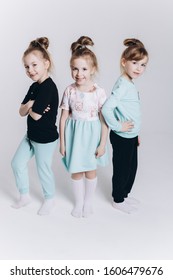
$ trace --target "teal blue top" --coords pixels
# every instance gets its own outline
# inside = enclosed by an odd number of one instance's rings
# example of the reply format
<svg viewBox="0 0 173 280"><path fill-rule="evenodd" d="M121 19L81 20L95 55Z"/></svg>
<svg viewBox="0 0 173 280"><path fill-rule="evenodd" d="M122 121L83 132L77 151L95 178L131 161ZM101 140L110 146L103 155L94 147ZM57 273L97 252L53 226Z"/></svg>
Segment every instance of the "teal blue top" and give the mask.
<svg viewBox="0 0 173 280"><path fill-rule="evenodd" d="M103 106L102 111L102 113L107 124L110 128L112 130L117 134L125 138L132 138L138 136L140 130L141 120L140 101L138 92L133 82L128 80L122 76L120 76L116 82L113 88L111 96L107 99ZM122 122L128 121L130 120L134 123L134 127L131 131L127 132L123 132L121 131L122 127Z"/></svg>

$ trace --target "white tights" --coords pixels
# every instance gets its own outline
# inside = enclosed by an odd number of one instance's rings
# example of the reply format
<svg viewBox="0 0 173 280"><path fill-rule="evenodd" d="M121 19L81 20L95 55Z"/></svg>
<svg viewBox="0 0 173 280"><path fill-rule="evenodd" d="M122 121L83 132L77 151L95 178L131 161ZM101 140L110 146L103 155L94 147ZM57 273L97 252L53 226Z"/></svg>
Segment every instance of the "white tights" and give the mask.
<svg viewBox="0 0 173 280"><path fill-rule="evenodd" d="M76 180L72 179L72 186L74 195L75 203L74 207L71 213L73 216L79 218L83 216L83 217L87 217L91 215L93 212L92 206L93 202L94 193L96 188L97 182L97 177L93 178L95 179L91 179L85 178L85 186L84 183L84 179L82 178L78 180Z"/></svg>

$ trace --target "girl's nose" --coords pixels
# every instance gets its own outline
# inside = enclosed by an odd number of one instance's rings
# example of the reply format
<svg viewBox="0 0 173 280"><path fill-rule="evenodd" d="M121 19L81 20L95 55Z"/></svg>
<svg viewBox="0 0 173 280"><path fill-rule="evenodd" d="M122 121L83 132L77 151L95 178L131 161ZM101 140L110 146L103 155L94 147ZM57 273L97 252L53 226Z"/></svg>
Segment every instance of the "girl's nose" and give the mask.
<svg viewBox="0 0 173 280"><path fill-rule="evenodd" d="M33 71L32 70L32 68L28 68L28 72L30 75Z"/></svg>
<svg viewBox="0 0 173 280"><path fill-rule="evenodd" d="M137 70L140 71L141 69L141 67L138 63L137 68Z"/></svg>
<svg viewBox="0 0 173 280"><path fill-rule="evenodd" d="M80 76L81 75L81 71L78 71L77 74L77 76Z"/></svg>

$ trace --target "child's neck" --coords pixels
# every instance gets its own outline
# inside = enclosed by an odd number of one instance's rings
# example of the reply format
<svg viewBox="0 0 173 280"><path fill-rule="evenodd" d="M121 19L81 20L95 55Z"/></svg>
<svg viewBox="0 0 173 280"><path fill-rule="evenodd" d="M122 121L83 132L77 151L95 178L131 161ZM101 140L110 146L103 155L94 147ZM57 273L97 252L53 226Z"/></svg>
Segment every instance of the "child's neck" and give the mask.
<svg viewBox="0 0 173 280"><path fill-rule="evenodd" d="M39 80L38 81L39 84L43 83L48 77L49 79L49 73L47 73Z"/></svg>
<svg viewBox="0 0 173 280"><path fill-rule="evenodd" d="M133 83L133 81L131 77L126 73L123 73L122 76L127 80Z"/></svg>
<svg viewBox="0 0 173 280"><path fill-rule="evenodd" d="M94 89L94 82L92 81L91 83L84 85L80 85L76 84L77 89L82 92L92 92Z"/></svg>

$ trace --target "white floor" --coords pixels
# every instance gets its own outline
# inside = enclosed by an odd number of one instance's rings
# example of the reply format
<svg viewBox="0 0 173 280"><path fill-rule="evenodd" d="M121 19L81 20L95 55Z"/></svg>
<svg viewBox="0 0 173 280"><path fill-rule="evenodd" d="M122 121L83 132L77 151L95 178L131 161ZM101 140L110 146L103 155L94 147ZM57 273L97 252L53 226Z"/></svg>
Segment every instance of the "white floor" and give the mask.
<svg viewBox="0 0 173 280"><path fill-rule="evenodd" d="M56 211L50 216L38 216L37 211L41 205L42 195L41 190L35 169L35 165L34 161L30 163L31 193L33 200L31 204L24 208L17 210L10 207L11 204L17 196L14 179L9 162L10 154L7 159L3 159L3 167L1 176L0 201L0 218L1 222L0 239L0 260L18 259L43 260L85 260L106 260L128 260L156 259L169 260L173 259L173 188L173 135L169 134L157 134L153 135L147 135L143 137L139 153L139 166L137 175L133 190L133 196L139 199L141 203L137 212L133 214L125 214L114 209L111 205L111 185L112 167L111 162L107 168L102 168L98 170L98 185L95 197L94 215L86 219L76 219L70 215L73 203L73 198L70 186L70 176L65 170L60 161L60 157L56 153L53 167L56 175L57 189L57 204Z"/></svg>

